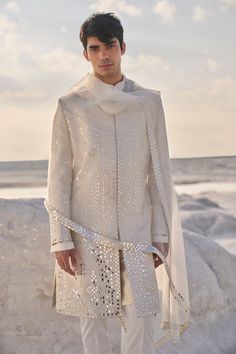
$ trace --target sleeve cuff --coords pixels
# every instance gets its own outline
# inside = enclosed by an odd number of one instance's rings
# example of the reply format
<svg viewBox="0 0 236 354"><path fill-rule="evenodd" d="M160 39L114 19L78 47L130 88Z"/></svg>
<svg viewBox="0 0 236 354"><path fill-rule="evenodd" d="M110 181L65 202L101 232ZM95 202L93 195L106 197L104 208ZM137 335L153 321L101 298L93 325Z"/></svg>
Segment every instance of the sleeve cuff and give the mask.
<svg viewBox="0 0 236 354"><path fill-rule="evenodd" d="M62 251L76 248L74 246L74 245L73 241L68 241L70 242L60 242L56 244L52 245L51 244L50 253L51 253L59 251Z"/></svg>
<svg viewBox="0 0 236 354"><path fill-rule="evenodd" d="M166 234L155 234L153 235L152 236L152 240L153 242L157 242L168 243L169 241L168 235Z"/></svg>

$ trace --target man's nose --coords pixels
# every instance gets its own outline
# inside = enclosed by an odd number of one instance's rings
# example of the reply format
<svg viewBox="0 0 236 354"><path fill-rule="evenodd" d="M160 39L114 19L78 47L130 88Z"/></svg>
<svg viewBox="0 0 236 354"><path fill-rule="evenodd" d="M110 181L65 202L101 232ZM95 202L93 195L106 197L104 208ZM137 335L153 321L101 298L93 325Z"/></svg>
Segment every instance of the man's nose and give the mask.
<svg viewBox="0 0 236 354"><path fill-rule="evenodd" d="M100 53L100 59L108 59L109 58L107 49L105 48L101 48Z"/></svg>

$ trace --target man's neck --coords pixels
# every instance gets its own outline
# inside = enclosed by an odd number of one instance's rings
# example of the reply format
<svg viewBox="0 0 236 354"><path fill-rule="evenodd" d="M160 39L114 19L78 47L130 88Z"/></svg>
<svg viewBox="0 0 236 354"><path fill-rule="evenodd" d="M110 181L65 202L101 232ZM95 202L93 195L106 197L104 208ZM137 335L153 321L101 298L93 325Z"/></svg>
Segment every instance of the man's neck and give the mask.
<svg viewBox="0 0 236 354"><path fill-rule="evenodd" d="M123 80L123 75L120 73L116 76L104 78L97 74L98 73L93 72L95 77L96 77L102 81L107 84L113 85L113 86L117 84L119 82Z"/></svg>

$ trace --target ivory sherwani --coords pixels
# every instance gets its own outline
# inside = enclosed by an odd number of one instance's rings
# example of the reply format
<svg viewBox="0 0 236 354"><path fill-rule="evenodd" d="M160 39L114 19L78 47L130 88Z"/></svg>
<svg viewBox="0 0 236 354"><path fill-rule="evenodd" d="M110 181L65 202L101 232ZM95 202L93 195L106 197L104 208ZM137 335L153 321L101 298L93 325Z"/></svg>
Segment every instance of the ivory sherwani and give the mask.
<svg viewBox="0 0 236 354"><path fill-rule="evenodd" d="M58 106L54 118L49 162L48 185L48 195L44 203L50 215L51 251L75 248L79 263L75 278L65 272L55 262L55 276L53 304L59 312L76 316L97 318L102 317L121 317L121 292L120 251L123 251L125 265L132 289L133 298L138 316L147 316L162 313L161 325L168 329L170 336L178 335L188 322L188 293L183 241L177 203L170 170L168 148L160 92L144 88L125 77L124 89L106 84L90 73L58 100ZM160 300L152 252L158 254L164 263L159 285L163 295ZM161 248L153 247L154 241L156 246L169 242L169 252L167 257L160 252ZM179 269L173 269L173 261L179 260Z"/></svg>

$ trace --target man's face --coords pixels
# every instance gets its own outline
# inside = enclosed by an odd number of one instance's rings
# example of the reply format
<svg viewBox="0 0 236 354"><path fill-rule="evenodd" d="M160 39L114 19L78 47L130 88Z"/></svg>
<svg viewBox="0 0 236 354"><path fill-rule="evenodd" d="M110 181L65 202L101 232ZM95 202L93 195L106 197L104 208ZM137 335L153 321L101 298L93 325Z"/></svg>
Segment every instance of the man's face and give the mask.
<svg viewBox="0 0 236 354"><path fill-rule="evenodd" d="M84 50L83 54L88 61L91 62L95 76L96 76L102 80L110 79L119 77L121 74L121 57L125 52L126 47L124 41L121 49L120 44L117 38L112 38L108 44L102 42L96 37L88 37L87 44L87 50Z"/></svg>

